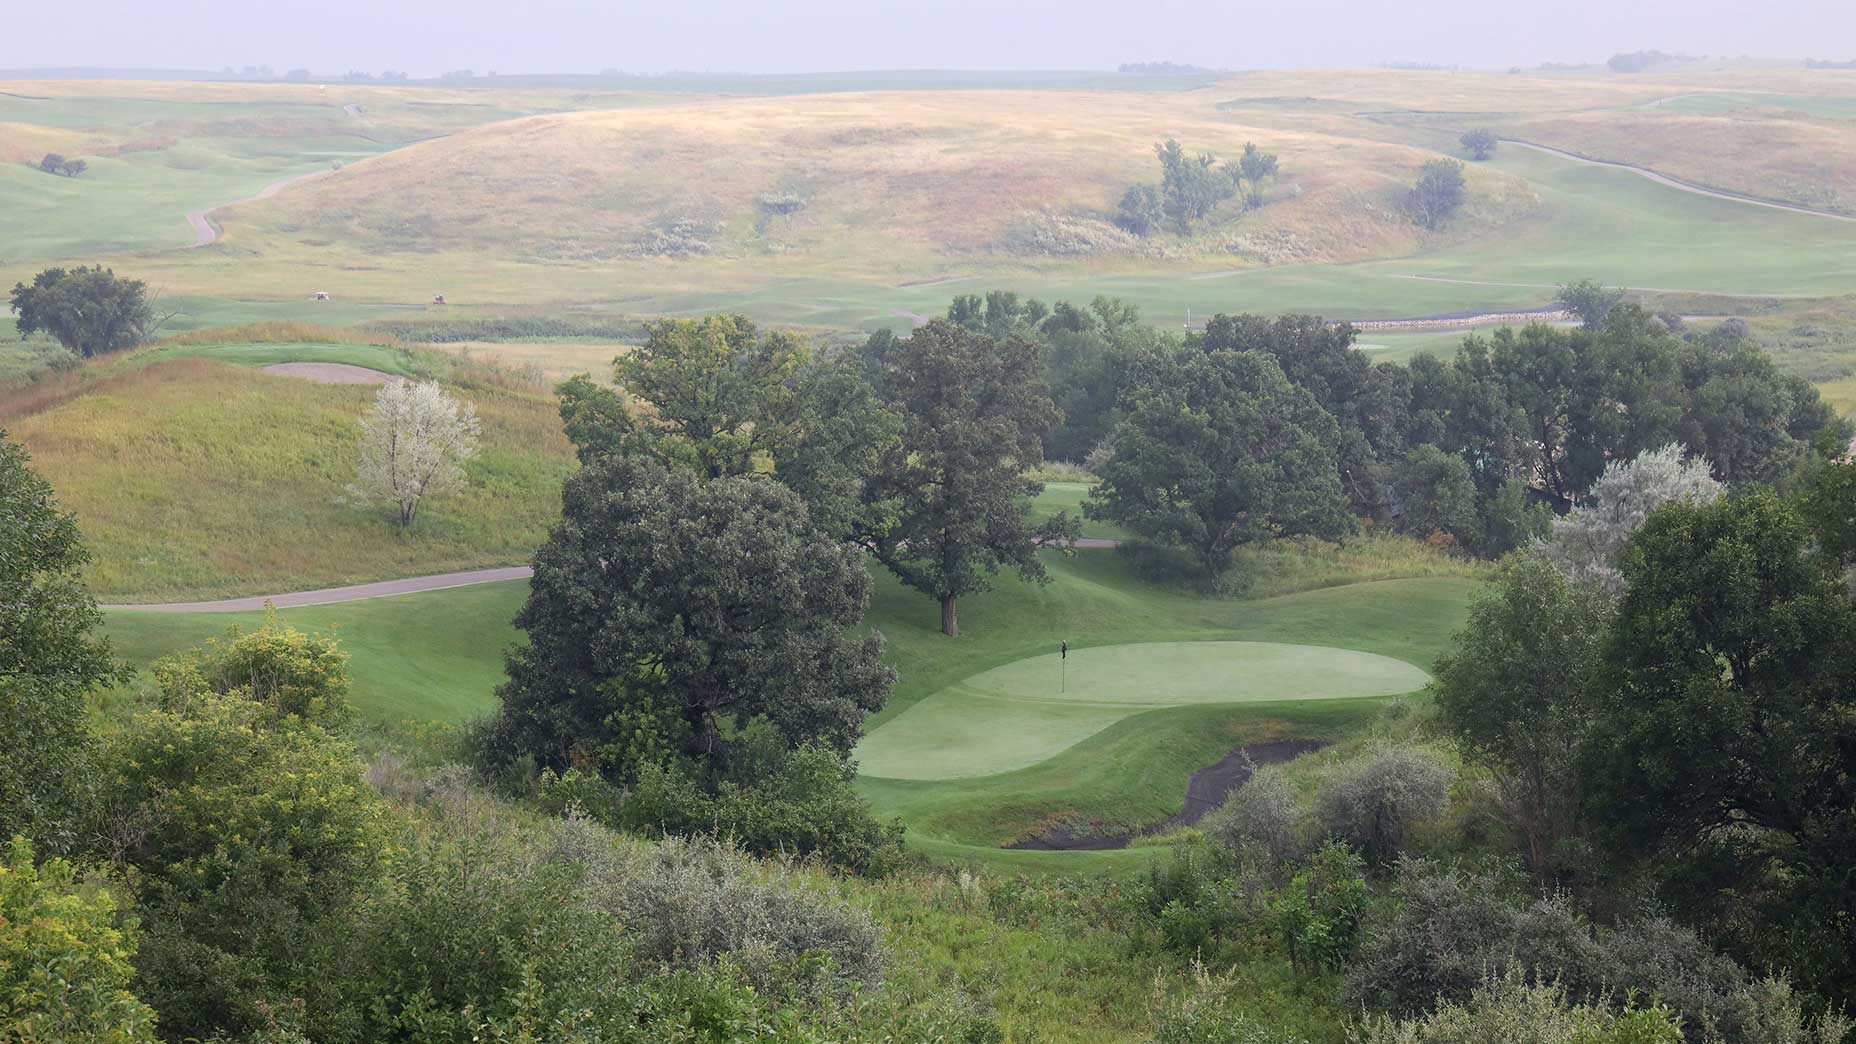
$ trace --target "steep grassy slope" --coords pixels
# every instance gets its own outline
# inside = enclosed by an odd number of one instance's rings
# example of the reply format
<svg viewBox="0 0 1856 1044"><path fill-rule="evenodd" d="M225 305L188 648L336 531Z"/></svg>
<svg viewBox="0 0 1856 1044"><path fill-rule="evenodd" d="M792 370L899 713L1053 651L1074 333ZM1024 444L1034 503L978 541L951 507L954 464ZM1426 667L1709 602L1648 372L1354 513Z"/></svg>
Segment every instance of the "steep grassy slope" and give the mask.
<svg viewBox="0 0 1856 1044"><path fill-rule="evenodd" d="M98 366L74 379L23 393L31 412L7 415L5 426L33 454L35 467L55 485L65 508L76 512L93 556L87 582L102 598L149 601L278 591L525 561L558 511L558 489L572 459L552 399L544 393L479 385L459 392L476 407L485 433L465 490L433 502L409 531L397 532L381 511L344 502L344 487L353 479L360 419L375 391L368 386L330 385L266 374L254 366L294 360L345 362L393 372L418 370L398 351L355 345L265 345L163 349Z"/></svg>

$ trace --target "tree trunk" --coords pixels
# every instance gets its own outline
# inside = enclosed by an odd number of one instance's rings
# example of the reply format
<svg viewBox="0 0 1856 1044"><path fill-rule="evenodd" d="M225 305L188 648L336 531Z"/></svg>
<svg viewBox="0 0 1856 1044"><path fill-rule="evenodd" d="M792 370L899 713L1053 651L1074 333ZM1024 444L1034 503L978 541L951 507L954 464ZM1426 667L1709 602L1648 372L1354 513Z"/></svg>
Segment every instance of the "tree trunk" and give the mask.
<svg viewBox="0 0 1856 1044"><path fill-rule="evenodd" d="M957 618L956 597L952 595L944 595L941 599L941 623L943 634L952 637L957 637L959 633Z"/></svg>

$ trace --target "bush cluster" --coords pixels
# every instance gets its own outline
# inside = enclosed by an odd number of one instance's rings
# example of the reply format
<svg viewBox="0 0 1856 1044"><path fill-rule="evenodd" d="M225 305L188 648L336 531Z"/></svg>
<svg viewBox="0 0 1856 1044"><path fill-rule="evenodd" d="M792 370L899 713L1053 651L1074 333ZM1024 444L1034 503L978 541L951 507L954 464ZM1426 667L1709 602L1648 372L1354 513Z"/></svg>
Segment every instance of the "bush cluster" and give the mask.
<svg viewBox="0 0 1856 1044"><path fill-rule="evenodd" d="M1369 926L1345 978L1348 1004L1398 1015L1420 1015L1439 1001L1475 1008L1476 995L1489 976L1523 976L1554 985L1577 1004L1625 1004L1634 996L1653 996L1682 1018L1690 1040L1764 1044L1841 1040L1850 1024L1834 1014L1810 1019L1784 979L1757 976L1713 950L1693 931L1657 916L1635 918L1606 929L1593 924L1561 893L1528 900L1513 875L1448 867L1426 860L1408 859L1399 863L1389 899Z"/></svg>

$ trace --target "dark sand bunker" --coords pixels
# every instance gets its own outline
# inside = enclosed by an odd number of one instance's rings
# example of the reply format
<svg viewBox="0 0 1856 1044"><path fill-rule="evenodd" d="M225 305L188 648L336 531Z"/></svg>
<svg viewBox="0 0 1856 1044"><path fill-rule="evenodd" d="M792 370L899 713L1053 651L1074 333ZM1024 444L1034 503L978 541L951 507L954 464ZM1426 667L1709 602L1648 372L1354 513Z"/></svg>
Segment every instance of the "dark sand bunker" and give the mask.
<svg viewBox="0 0 1856 1044"><path fill-rule="evenodd" d="M1217 763L1193 774L1188 783L1184 807L1178 815L1135 832L1115 831L1099 832L1083 828L1058 827L1048 828L1002 846L1008 849L1046 851L1094 851L1126 848L1136 837L1157 835L1195 824L1224 801L1227 796L1245 783L1263 766L1285 763L1329 745L1327 741L1288 739L1254 744L1232 751Z"/></svg>

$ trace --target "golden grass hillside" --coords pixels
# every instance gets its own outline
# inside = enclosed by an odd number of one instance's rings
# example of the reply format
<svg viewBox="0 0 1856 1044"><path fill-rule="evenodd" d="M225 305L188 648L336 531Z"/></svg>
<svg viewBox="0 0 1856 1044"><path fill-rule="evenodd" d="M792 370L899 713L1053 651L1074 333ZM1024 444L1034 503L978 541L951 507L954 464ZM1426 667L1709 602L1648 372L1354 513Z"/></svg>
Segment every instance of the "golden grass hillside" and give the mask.
<svg viewBox="0 0 1856 1044"><path fill-rule="evenodd" d="M342 503L357 457L358 421L375 392L370 386L332 385L268 375L259 369L194 358L178 358L122 367L37 412L6 419L9 437L23 443L67 510L75 512L93 558L86 581L106 601L156 601L271 593L441 571L525 562L558 514L558 487L572 465L552 398L492 388L457 392L475 406L484 428L479 454L468 466L468 488L430 504L410 531L395 532L383 511Z"/></svg>
<svg viewBox="0 0 1856 1044"><path fill-rule="evenodd" d="M1677 63L1652 74L1613 74L1600 69L1550 75L1377 70L1271 71L1241 75L1217 85L1233 118L1270 126L1290 122L1336 135L1377 137L1453 151L1458 134L1478 126L1597 158L1637 164L1701 184L1772 199L1856 212L1856 71L1786 68L1754 63L1693 63Z"/></svg>
<svg viewBox="0 0 1856 1044"><path fill-rule="evenodd" d="M1856 212L1856 121L1821 119L1778 110L1732 115L1683 115L1641 109L1586 113L1513 122L1502 127L1502 133L1598 158L1637 164L1682 179L1755 196L1846 212Z"/></svg>
<svg viewBox="0 0 1856 1044"><path fill-rule="evenodd" d="M1355 260L1416 250L1423 240L1396 202L1428 155L1419 149L1294 130L1245 126L1214 107L1215 96L996 91L720 99L624 110L540 116L487 126L371 159L228 217L228 247L259 253L316 243L419 256L467 253L507 262L595 264L764 261L784 274L853 274L863 278L905 277L946 266L1215 259L1257 264ZM1158 180L1152 144L1167 137L1232 158L1251 140L1281 155L1283 173L1268 207L1239 216L1233 206L1219 223L1188 242L1133 240L1105 220L1130 183ZM1469 235L1527 210L1533 198L1524 184L1490 173L1474 180L1484 222Z"/></svg>

